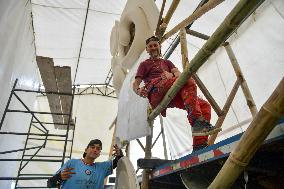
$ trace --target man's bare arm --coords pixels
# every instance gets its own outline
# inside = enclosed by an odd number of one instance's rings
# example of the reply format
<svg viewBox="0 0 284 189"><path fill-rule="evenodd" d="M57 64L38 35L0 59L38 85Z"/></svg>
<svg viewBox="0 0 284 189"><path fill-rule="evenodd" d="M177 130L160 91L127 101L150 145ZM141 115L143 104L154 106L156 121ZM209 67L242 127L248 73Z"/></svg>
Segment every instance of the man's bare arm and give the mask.
<svg viewBox="0 0 284 189"><path fill-rule="evenodd" d="M144 98L148 97L147 96L147 92L144 87L140 88L139 89L140 84L142 81L142 79L138 77L134 80L133 85L133 91L138 95Z"/></svg>
<svg viewBox="0 0 284 189"><path fill-rule="evenodd" d="M133 84L132 88L133 86L133 90L137 95L138 93L137 94L141 81L142 83L142 79L139 77L138 77L134 80Z"/></svg>

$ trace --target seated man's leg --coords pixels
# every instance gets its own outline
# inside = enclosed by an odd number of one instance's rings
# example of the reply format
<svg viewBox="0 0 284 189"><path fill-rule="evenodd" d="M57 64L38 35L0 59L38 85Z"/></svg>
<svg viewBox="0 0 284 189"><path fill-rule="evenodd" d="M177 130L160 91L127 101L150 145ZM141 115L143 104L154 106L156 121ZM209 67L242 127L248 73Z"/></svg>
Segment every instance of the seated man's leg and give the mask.
<svg viewBox="0 0 284 189"><path fill-rule="evenodd" d="M209 122L204 119L202 115L200 106L197 95L197 87L195 82L192 78L190 79L189 79L186 85L181 89L180 93L182 98L184 102L185 107L188 113L188 119L190 123L192 126L192 132L195 133L204 133L204 135L209 132L213 130L214 130L214 128Z"/></svg>
<svg viewBox="0 0 284 189"><path fill-rule="evenodd" d="M195 82L192 78L190 79L189 79L187 83L180 91L180 95L183 100L186 111L187 109L188 115L188 119L190 124L193 125L196 119L200 118L202 116L201 111L197 98L197 87Z"/></svg>
<svg viewBox="0 0 284 189"><path fill-rule="evenodd" d="M170 78L172 79L167 79L161 80L157 82L155 81L157 80L153 80L152 83L154 83L154 85L151 90L149 90L148 98L151 105L153 109L159 105L162 100L169 89L170 89L174 82L176 78ZM164 112L163 110L162 115L165 116L165 111Z"/></svg>
<svg viewBox="0 0 284 189"><path fill-rule="evenodd" d="M199 103L203 118L209 122L210 122L211 118L211 106L207 101L200 98L198 98ZM208 136L194 136L193 139L193 150L195 151L203 148L207 146L208 138Z"/></svg>

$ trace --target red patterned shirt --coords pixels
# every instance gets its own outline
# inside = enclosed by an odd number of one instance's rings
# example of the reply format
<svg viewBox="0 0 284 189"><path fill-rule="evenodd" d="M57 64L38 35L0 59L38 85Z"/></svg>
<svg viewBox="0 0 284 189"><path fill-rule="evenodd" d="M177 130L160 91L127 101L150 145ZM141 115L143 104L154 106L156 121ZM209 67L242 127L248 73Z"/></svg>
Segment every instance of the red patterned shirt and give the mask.
<svg viewBox="0 0 284 189"><path fill-rule="evenodd" d="M172 72L170 71L174 68L176 68L174 64L171 61L162 59L158 59L152 60L153 59L148 59L142 62L141 62L138 68L135 78L139 77L146 83L150 82L153 79L161 76L161 74L165 71Z"/></svg>

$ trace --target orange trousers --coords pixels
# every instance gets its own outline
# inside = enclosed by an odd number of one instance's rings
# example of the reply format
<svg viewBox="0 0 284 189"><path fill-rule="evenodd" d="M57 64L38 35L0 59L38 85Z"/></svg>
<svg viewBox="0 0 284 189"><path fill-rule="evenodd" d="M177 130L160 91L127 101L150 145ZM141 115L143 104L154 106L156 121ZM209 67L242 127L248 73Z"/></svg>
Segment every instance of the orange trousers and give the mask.
<svg viewBox="0 0 284 189"><path fill-rule="evenodd" d="M193 125L195 120L202 116L209 122L211 118L211 108L210 104L206 101L202 99L197 96L197 87L195 82L191 77L183 87L171 101L167 108L176 108L183 109L187 111L187 117L190 124ZM163 80L160 78L156 78L146 85L146 88L148 92L148 98L151 105L154 109L161 102L167 92L171 87L175 81L176 77L168 79ZM208 140L208 136L194 136L193 139L193 145L197 145L202 144ZM166 117L166 108L161 114Z"/></svg>

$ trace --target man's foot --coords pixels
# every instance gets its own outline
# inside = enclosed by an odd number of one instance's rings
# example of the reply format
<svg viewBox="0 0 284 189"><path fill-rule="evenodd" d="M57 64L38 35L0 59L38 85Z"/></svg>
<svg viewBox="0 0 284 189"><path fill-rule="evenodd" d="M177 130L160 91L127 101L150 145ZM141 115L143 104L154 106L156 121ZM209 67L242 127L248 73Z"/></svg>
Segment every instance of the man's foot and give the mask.
<svg viewBox="0 0 284 189"><path fill-rule="evenodd" d="M221 128L216 128L209 123L209 122L205 120L197 119L194 123L192 127L192 136L205 136L213 134L217 132L221 131Z"/></svg>
<svg viewBox="0 0 284 189"><path fill-rule="evenodd" d="M208 147L208 146L207 142L204 142L204 143L196 145L193 145L193 151L191 152L194 152L204 148Z"/></svg>

